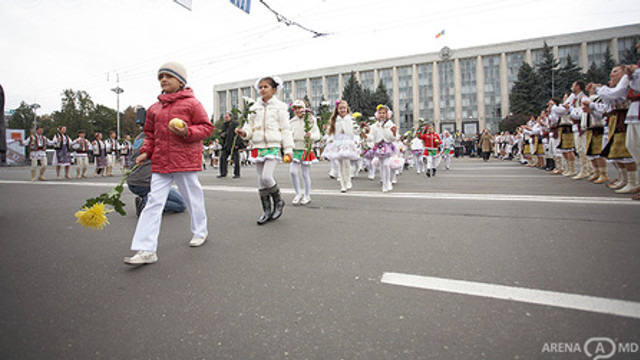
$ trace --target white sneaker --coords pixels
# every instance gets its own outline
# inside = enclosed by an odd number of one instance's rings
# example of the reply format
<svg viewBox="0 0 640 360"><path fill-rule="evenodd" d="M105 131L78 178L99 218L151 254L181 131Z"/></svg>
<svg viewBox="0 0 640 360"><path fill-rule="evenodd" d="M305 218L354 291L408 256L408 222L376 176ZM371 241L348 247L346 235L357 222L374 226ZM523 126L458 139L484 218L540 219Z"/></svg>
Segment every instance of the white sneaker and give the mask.
<svg viewBox="0 0 640 360"><path fill-rule="evenodd" d="M198 247L204 244L206 240L208 234L203 235L205 236L193 236L189 243L189 246L194 247Z"/></svg>
<svg viewBox="0 0 640 360"><path fill-rule="evenodd" d="M312 200L308 197L305 196L301 199L300 204L302 205L306 205L310 203L311 201Z"/></svg>
<svg viewBox="0 0 640 360"><path fill-rule="evenodd" d="M297 195L293 198L292 203L294 205L298 205L300 202L302 198L302 195L300 194L295 194Z"/></svg>
<svg viewBox="0 0 640 360"><path fill-rule="evenodd" d="M130 257L125 257L124 260L125 263L131 265L152 264L158 261L158 258L155 252L150 252L141 250L137 252L137 253Z"/></svg>
<svg viewBox="0 0 640 360"><path fill-rule="evenodd" d="M342 189L341 187L341 191L340 189L341 193L346 193L347 189L343 187Z"/></svg>

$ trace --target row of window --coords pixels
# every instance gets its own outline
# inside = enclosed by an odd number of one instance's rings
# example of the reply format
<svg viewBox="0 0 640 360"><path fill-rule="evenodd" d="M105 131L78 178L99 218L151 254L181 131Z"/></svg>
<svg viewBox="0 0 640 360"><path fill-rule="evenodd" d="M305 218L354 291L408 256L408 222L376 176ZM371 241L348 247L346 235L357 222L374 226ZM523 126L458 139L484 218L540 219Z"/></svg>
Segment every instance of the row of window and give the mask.
<svg viewBox="0 0 640 360"><path fill-rule="evenodd" d="M482 56L482 73L484 96L484 105L487 125L499 122L501 118L500 55ZM475 57L467 59L460 59L461 101L463 121L478 120L477 80L478 61ZM437 62L441 123L455 122L455 112L454 61L449 61ZM401 129L412 129L414 120L413 87L413 71L412 66L397 67L398 79L398 95L399 109L393 109L399 113ZM285 82L283 92L280 97L284 102L308 96L313 109L318 109L323 98L323 77L310 78L310 95L307 90L307 79L303 79ZM434 119L434 102L432 101L434 93L433 64L417 64L419 108L419 116L426 119ZM525 60L525 51L506 54L507 79L509 91L517 79L518 71ZM586 44L589 64L594 63L598 65L604 62L610 41L599 41ZM577 65L580 45L558 46L558 53L561 64L565 64L569 56ZM329 102L337 100L341 92L338 75L326 76L327 93ZM393 68L378 69L379 80L385 84L389 97L393 99ZM360 71L360 82L363 87L374 92L374 70ZM623 38L618 40L619 57L622 58L626 49L635 47L635 38ZM226 92L222 90L219 94L219 114L226 112ZM541 62L543 49L534 49L531 53L534 66ZM238 104L238 89L229 90L230 104ZM248 87L241 89L242 96L250 96L252 90ZM296 93L292 94L294 81Z"/></svg>

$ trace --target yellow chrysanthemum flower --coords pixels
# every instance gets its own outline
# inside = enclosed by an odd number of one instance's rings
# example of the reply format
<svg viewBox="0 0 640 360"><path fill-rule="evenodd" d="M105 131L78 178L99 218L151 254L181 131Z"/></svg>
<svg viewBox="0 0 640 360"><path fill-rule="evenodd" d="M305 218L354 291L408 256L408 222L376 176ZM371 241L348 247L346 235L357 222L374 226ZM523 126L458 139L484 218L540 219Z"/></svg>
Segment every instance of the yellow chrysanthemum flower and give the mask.
<svg viewBox="0 0 640 360"><path fill-rule="evenodd" d="M83 207L83 209L75 213L75 217L77 218L77 223L86 228L99 229L103 229L109 222L106 214L114 211L112 210L106 209L104 203L95 203L91 208Z"/></svg>
<svg viewBox="0 0 640 360"><path fill-rule="evenodd" d="M352 115L353 117L357 119L358 118L362 116L362 114L358 112L354 112Z"/></svg>

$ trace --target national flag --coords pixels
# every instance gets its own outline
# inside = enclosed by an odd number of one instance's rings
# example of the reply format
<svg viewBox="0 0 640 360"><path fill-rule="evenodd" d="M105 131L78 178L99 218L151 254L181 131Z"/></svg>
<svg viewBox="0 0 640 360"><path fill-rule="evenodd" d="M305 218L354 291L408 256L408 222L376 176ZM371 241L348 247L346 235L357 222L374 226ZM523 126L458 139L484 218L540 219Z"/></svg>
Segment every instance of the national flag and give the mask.
<svg viewBox="0 0 640 360"><path fill-rule="evenodd" d="M250 13L251 0L230 0L230 2L244 11L248 14Z"/></svg>
<svg viewBox="0 0 640 360"><path fill-rule="evenodd" d="M435 35L436 40L437 39L443 35L444 35L445 31L443 29L441 32Z"/></svg>

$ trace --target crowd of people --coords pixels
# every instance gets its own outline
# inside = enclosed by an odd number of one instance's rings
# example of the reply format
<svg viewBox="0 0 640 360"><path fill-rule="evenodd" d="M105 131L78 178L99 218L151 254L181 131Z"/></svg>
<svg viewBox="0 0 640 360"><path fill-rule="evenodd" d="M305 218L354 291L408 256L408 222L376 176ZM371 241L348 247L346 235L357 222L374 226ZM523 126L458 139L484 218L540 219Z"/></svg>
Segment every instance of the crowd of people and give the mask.
<svg viewBox="0 0 640 360"><path fill-rule="evenodd" d="M239 177L242 163L253 163L258 179L258 192L262 213L256 223L262 225L282 217L285 205L274 171L280 162L287 164L295 194L292 205L305 205L311 202L311 185L310 166L322 159L331 162L329 176L337 180L342 194L353 189L352 177L365 170L370 180L375 180L378 170L382 193L392 191L401 172L409 169L433 178L441 164L448 170L453 156L481 156L487 162L492 155L502 159L517 159L527 166L548 170L552 174L605 185L619 193L634 194L634 200L640 200L637 166L640 159L640 72L637 65L620 65L611 70L609 86L576 81L563 99L551 98L545 109L511 134L507 132L491 135L487 129L471 138L464 138L459 132L436 134L433 124L422 125L402 135L392 119L392 110L387 104L378 104L374 118L359 121L360 113L352 113L346 100L338 100L328 122L321 131L309 105L300 98L287 105L276 97L284 85L276 76L259 78L254 85L260 97L250 106L248 119L241 125L226 113L220 142L216 141L203 146L203 141L213 135L213 125L188 84L186 70L180 63L166 63L157 72L162 92L147 113L142 136L133 147L128 137L120 144L112 132L104 142L100 133L90 143L82 130L73 141L62 126L52 140L43 137L41 127L22 144L31 148L32 180L36 180L37 162L41 161L40 180L44 180L44 170L47 164L45 148L52 145L56 150L55 165L64 168L68 179L72 151L77 163L77 177L86 177L86 158L90 153L96 157L94 174L111 177L117 154L121 155L123 167L148 165L145 182L132 184L145 205L138 209L139 219L130 249L137 252L124 262L133 265L154 263L158 260L156 252L161 221L174 181L182 196L179 211L187 210L190 215L192 236L189 245L195 247L203 245L208 235L204 194L196 173L205 169L208 161L220 169L219 178L226 177L228 161L234 164L234 179ZM614 163L618 177L610 179L606 163ZM580 162L580 172L576 167L576 154Z"/></svg>
<svg viewBox="0 0 640 360"><path fill-rule="evenodd" d="M640 187L638 181L638 165L640 161L640 72L637 64L626 65L622 64L613 68L607 85L586 82L579 80L575 81L562 99L556 98L549 99L546 108L536 116L532 116L526 124L517 128L515 134L504 133L492 135L485 130L480 139L478 146L485 161L492 155L505 159L518 158L523 165L546 170L552 175L560 175L576 180L582 180L604 185L619 194L631 194L633 200L640 200ZM613 165L615 175L610 173L608 165ZM637 46L640 53L640 41Z"/></svg>
<svg viewBox="0 0 640 360"><path fill-rule="evenodd" d="M45 174L48 164L47 149L52 147L55 151L51 164L56 167L56 179L62 179L61 170L64 169L64 179L72 179L70 168L74 162L76 166L76 178L87 178L87 171L89 167L89 156L94 159L94 176L113 176L113 170L119 161L123 169L129 168L132 162L131 156L132 148L131 138L128 134L120 141L116 139L116 133L110 130L108 139L104 140L101 132L95 133L93 141L87 140L85 130L78 130L77 138L73 139L68 134L65 126L57 127L57 133L50 139L43 135L43 127L38 127L35 133L27 137L24 141L20 140L21 145L28 147L31 164L31 181L46 181Z"/></svg>

